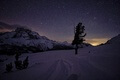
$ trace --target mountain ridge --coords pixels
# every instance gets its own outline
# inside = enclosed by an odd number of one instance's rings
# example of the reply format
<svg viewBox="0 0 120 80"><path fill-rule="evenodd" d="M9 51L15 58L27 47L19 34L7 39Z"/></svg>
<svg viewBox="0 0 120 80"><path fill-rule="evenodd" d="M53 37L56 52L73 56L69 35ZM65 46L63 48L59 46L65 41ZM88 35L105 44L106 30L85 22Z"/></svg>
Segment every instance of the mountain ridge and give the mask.
<svg viewBox="0 0 120 80"><path fill-rule="evenodd" d="M17 28L15 31L7 32L1 34L0 37L0 51L4 53L5 52L11 52L15 53L16 52L20 52L17 50L21 50L21 52L30 52L28 51L37 52L50 50L59 49L71 49L73 48L71 44L68 44L64 43L51 40L44 36L40 36L37 32L32 31L28 29L22 28ZM16 50L15 52L12 50ZM18 49L15 48L19 47L18 48Z"/></svg>

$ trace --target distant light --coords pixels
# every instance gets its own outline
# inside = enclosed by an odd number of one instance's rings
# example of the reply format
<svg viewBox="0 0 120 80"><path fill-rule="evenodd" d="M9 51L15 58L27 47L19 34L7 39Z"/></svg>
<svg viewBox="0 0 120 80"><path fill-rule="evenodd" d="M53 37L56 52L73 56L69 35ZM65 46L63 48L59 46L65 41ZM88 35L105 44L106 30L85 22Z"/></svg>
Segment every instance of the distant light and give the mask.
<svg viewBox="0 0 120 80"><path fill-rule="evenodd" d="M100 43L91 43L92 46L96 46L100 45Z"/></svg>
<svg viewBox="0 0 120 80"><path fill-rule="evenodd" d="M108 42L106 41L110 39L106 38L94 38L96 39L92 38L94 39L87 39L87 42L94 46L97 46L103 43Z"/></svg>

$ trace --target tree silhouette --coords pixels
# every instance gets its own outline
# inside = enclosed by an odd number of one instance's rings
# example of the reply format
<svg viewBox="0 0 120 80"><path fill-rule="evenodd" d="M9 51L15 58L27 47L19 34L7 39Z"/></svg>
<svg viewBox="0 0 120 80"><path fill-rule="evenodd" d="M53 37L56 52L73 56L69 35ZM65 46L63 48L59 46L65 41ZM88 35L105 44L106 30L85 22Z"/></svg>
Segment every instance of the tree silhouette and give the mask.
<svg viewBox="0 0 120 80"><path fill-rule="evenodd" d="M13 66L12 67L12 62L8 64L6 64L6 71L10 72L12 70Z"/></svg>
<svg viewBox="0 0 120 80"><path fill-rule="evenodd" d="M72 44L73 45L77 46L75 48L75 54L77 54L78 49L78 45L81 45L83 42L84 40L85 42L84 38L86 35L86 33L84 33L85 27L86 26L82 26L82 23L79 23L74 30L74 35L75 33L74 37L74 41L73 39Z"/></svg>
<svg viewBox="0 0 120 80"><path fill-rule="evenodd" d="M28 61L28 55L25 60L23 62L23 67L24 69L28 67L29 62Z"/></svg>

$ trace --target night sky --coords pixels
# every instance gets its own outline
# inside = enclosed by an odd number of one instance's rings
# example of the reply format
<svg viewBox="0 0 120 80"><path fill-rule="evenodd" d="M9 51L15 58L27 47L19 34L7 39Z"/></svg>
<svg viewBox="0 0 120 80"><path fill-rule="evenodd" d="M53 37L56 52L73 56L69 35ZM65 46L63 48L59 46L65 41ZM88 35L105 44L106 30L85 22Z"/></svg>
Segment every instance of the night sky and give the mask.
<svg viewBox="0 0 120 80"><path fill-rule="evenodd" d="M85 31L87 34L86 38L86 42L90 42L91 44L96 45L104 42L120 33L120 0L0 0L0 22L4 22L10 24L18 24L24 26L26 26L31 29L37 32L41 35L46 36L51 39L53 40L62 41L66 41L70 42L73 40L74 36L74 26L75 26L80 22L82 22L85 27L86 30ZM1 30L2 32L2 27ZM8 28L3 28L6 29Z"/></svg>

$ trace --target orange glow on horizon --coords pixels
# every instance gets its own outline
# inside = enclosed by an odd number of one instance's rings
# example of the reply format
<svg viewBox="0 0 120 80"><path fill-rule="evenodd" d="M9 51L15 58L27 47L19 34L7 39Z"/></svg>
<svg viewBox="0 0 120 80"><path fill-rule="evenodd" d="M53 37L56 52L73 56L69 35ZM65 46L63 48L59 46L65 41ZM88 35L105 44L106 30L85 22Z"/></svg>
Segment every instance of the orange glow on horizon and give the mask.
<svg viewBox="0 0 120 80"><path fill-rule="evenodd" d="M96 38L94 39L88 39L85 41L91 44L91 45L96 46L101 44L107 42L108 38Z"/></svg>
<svg viewBox="0 0 120 80"><path fill-rule="evenodd" d="M102 43L89 43L93 46L96 46Z"/></svg>

